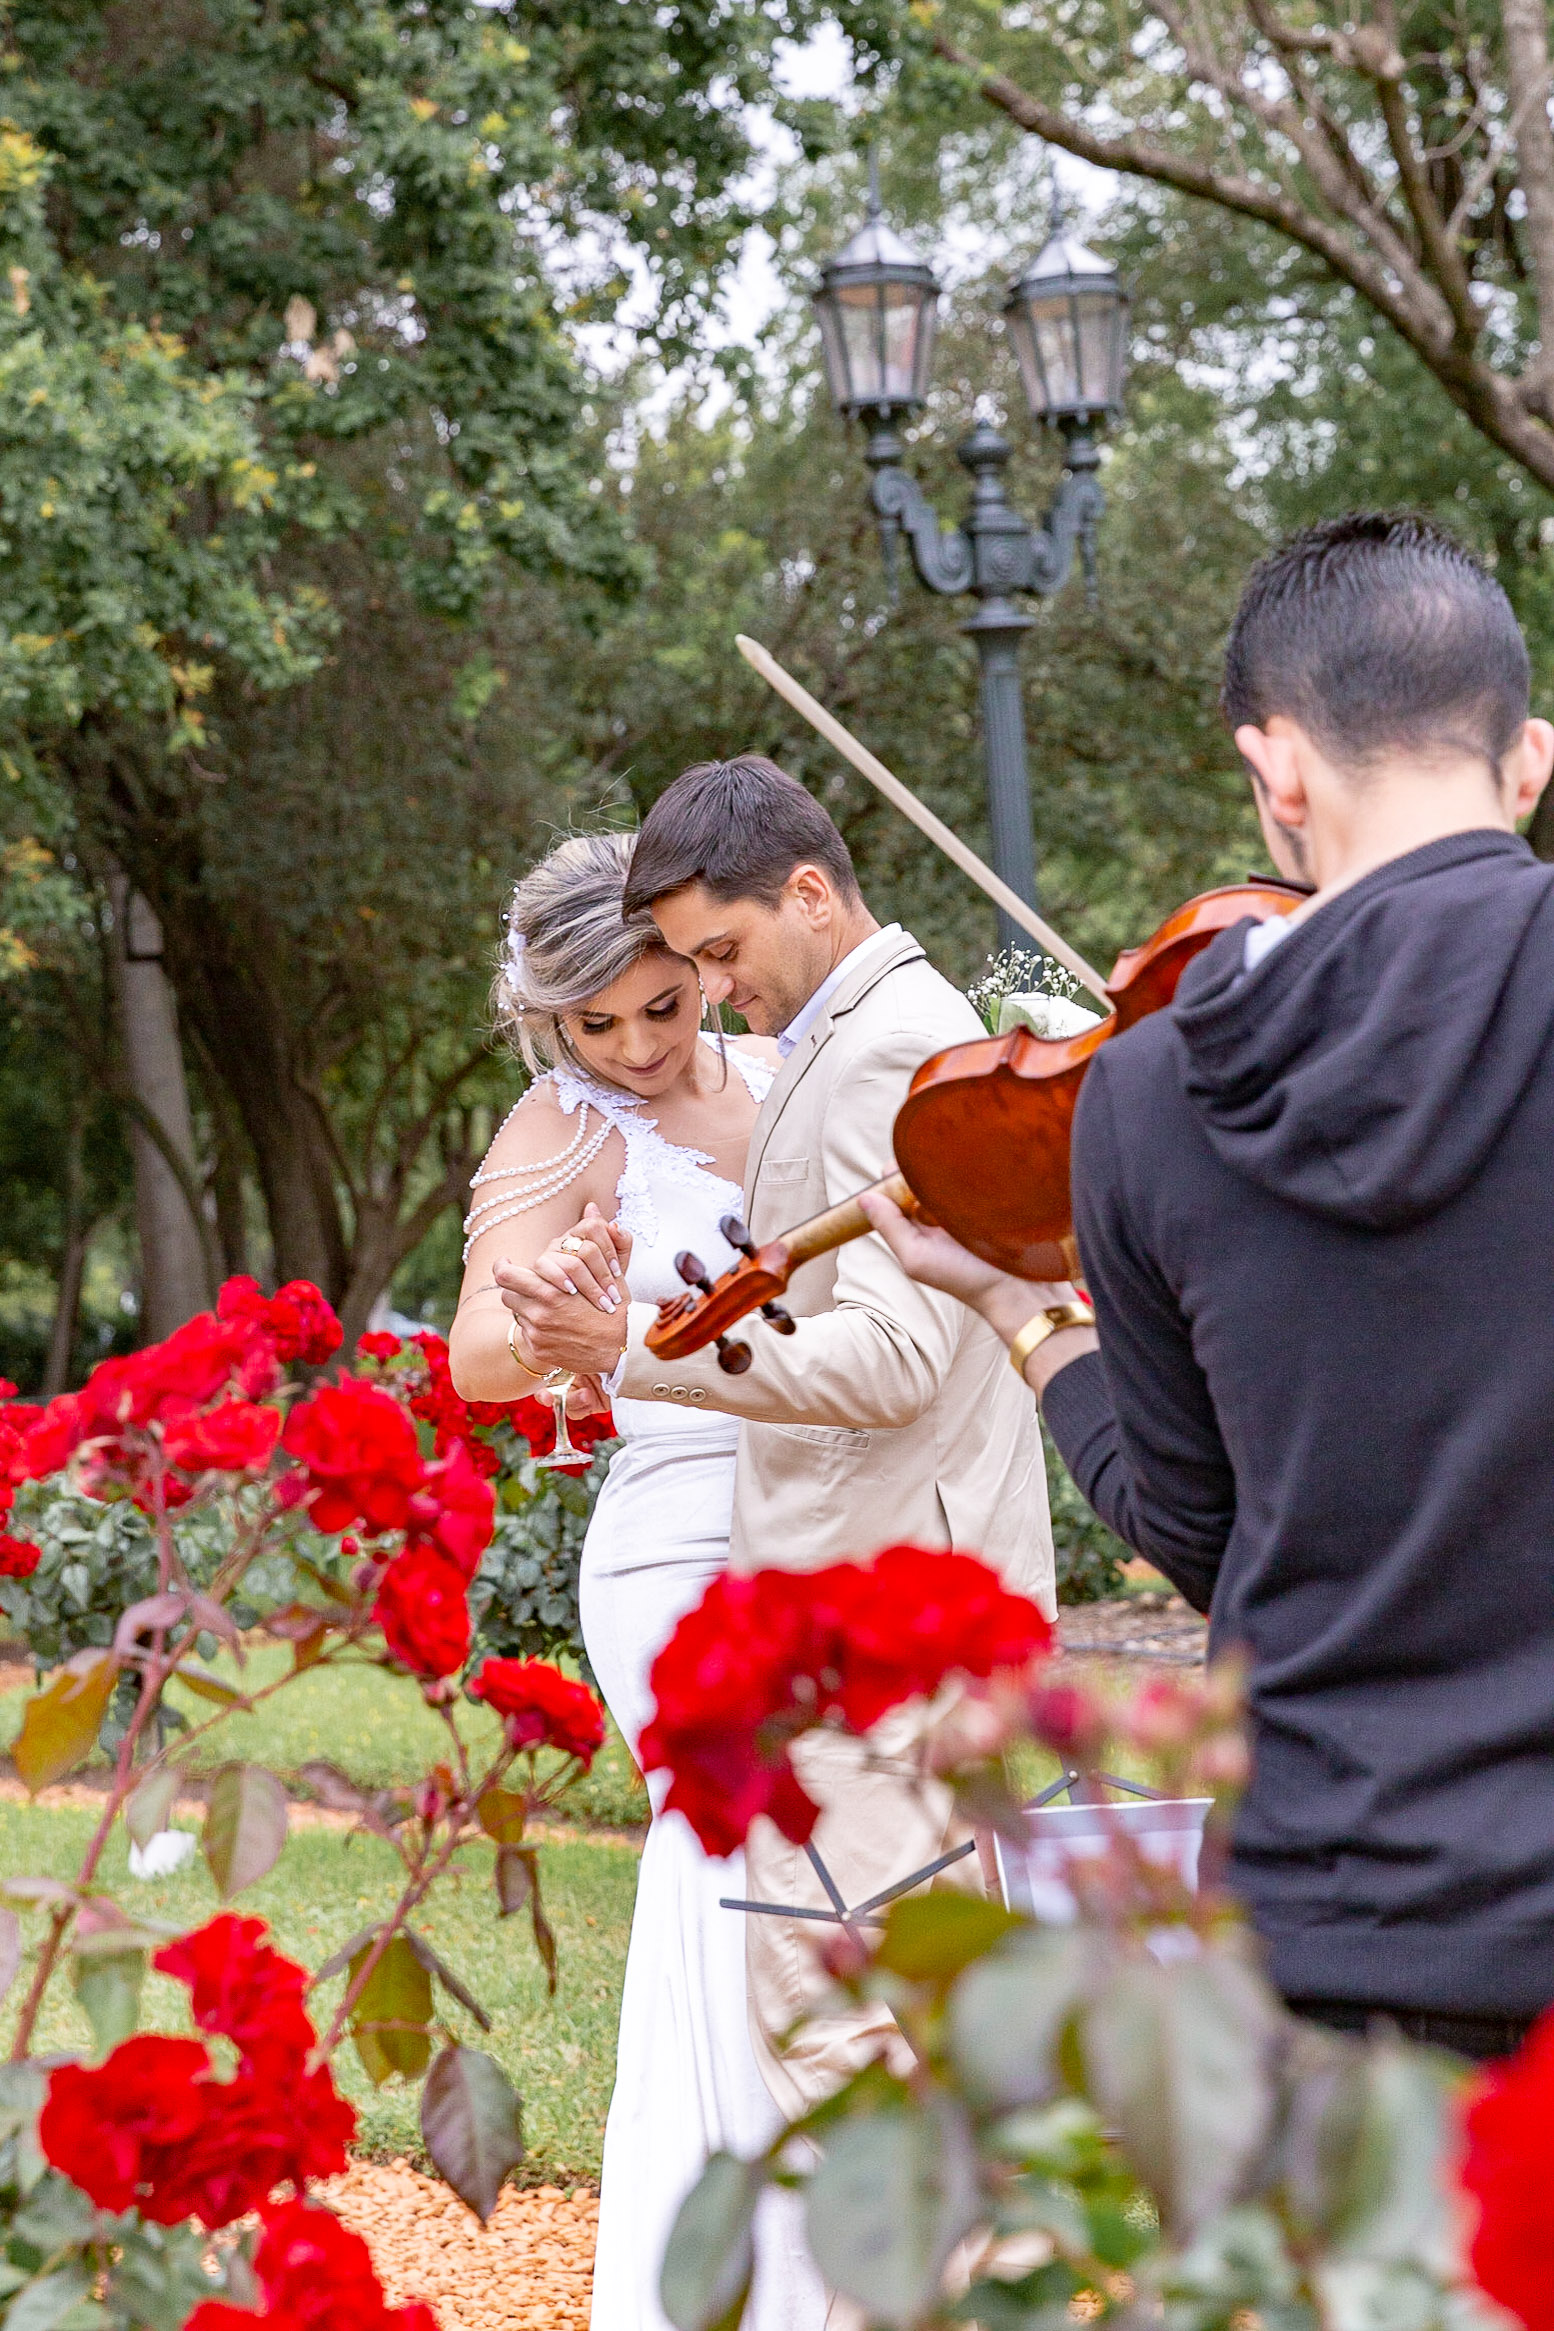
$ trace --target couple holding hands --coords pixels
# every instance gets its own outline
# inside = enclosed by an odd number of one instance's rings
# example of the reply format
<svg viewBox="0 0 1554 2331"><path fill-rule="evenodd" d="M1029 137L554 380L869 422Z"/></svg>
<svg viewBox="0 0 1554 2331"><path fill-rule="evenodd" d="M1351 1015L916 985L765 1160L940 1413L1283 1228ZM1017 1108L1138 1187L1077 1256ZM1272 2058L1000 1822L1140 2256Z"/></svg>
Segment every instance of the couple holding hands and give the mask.
<svg viewBox="0 0 1554 2331"><path fill-rule="evenodd" d="M974 1011L898 925L881 928L864 903L843 837L810 794L767 759L751 756L689 769L656 802L638 833L565 839L516 888L497 996L498 1025L537 1074L477 1175L451 1367L465 1398L510 1402L558 1366L610 1399L621 1440L586 1538L580 1588L584 1642L614 1717L633 1748L651 1713L647 1674L674 1625L723 1567L810 1569L900 1540L976 1551L1052 1613L1053 1557L1036 1407L991 1328L954 1298L912 1281L882 1238L861 1239L802 1268L788 1290L792 1334L751 1322L749 1370L725 1375L711 1350L665 1364L644 1345L658 1303L683 1291L673 1258L689 1247L715 1276L737 1259L718 1224L741 1213L760 1242L858 1191L890 1170L893 1118L928 1055L983 1033ZM778 2046L820 1987L800 1922L724 1911L720 1895L825 1906L805 1853L760 1823L744 1870L707 1860L680 1815L655 1818L642 1857L607 2138L593 2308L595 2331L662 2331L657 2272L674 2214L711 2150L756 2151L788 2116L830 2090L880 2038L858 2021L810 2023L793 2049ZM806 1742L803 1783L823 1809L815 1843L849 1900L862 1900L942 1851L942 1821L878 1733L869 1745L823 1733ZM768 2195L748 2323L758 2331L821 2331L828 2307L787 2194ZM715 1025L726 1001L755 1033L730 1040Z"/></svg>

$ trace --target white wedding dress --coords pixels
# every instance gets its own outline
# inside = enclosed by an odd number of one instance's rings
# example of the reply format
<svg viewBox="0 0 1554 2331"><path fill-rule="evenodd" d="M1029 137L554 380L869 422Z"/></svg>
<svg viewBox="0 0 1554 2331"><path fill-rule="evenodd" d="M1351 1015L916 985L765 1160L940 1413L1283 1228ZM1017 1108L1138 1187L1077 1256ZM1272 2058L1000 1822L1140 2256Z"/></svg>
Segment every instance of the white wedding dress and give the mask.
<svg viewBox="0 0 1554 2331"><path fill-rule="evenodd" d="M621 2009L616 2080L607 2123L591 2318L592 2331L670 2331L658 2298L659 2270L676 2213L711 2151L757 2154L775 2136L782 2119L759 2071L747 2022L744 1915L719 1907L719 1896L744 1896L743 1856L709 1860L682 1815L660 1811L667 1775L650 1778L654 1814L641 1860ZM619 1400L613 1414L624 1444L614 1455L582 1549L580 1588L582 1632L590 1661L616 1724L634 1752L651 1711L648 1670L674 1626L727 1564L738 1428L736 1420L689 1405ZM552 1072L558 1101L569 1115L586 1102L622 1133L626 1158L617 1190L618 1219L634 1240L628 1282L634 1299L659 1301L683 1291L673 1257L689 1247L715 1276L736 1259L717 1223L743 1204L740 1189L710 1171L704 1154L665 1141L639 1100L563 1070ZM763 2199L756 2226L757 2271L744 2331L823 2331L827 2299L804 2244L796 2196L774 2190ZM731 1048L727 1060L759 1100L770 1084L771 1070Z"/></svg>

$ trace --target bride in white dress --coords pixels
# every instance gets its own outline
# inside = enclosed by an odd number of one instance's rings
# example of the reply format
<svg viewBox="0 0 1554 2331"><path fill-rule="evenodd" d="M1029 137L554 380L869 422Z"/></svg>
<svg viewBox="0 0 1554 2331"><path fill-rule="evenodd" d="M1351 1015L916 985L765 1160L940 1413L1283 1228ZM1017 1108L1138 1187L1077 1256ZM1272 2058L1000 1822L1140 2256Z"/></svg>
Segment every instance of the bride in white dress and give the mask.
<svg viewBox="0 0 1554 2331"><path fill-rule="evenodd" d="M674 1255L690 1248L715 1275L734 1258L718 1222L738 1208L749 1132L777 1065L774 1045L705 1034L695 967L664 949L653 923L621 921L630 837L600 834L566 839L516 888L494 1004L497 1025L540 1075L496 1136L472 1191L464 1285L450 1341L453 1381L464 1398L510 1402L537 1389L490 1271L497 1258L568 1276L582 1301L660 1300L682 1290ZM676 2211L711 2150L754 2153L775 2135L781 2118L758 2070L747 2024L743 1918L718 1902L744 1893L742 1856L709 1861L679 1813L661 1813L661 1774L638 1880L607 2129L591 2331L669 2331L658 2298L659 2266ZM582 1628L589 1658L617 1725L633 1751L651 1711L647 1672L669 1632L727 1562L738 1424L695 1407L620 1400L613 1411L621 1439L587 1534L581 1569ZM827 2300L804 2245L794 2197L772 2192L762 2205L747 2331L822 2331ZM590 1263L572 1232L590 1204L632 1236L627 1291Z"/></svg>

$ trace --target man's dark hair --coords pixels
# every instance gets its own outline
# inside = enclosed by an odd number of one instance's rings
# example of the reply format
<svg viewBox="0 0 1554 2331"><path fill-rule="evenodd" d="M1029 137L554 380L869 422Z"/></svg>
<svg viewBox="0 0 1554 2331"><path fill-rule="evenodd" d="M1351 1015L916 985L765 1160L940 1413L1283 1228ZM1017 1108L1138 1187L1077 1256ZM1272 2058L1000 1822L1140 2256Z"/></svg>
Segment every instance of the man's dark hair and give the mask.
<svg viewBox="0 0 1554 2331"><path fill-rule="evenodd" d="M809 862L822 868L845 897L856 898L859 887L849 851L831 818L802 785L764 755L748 754L689 767L666 788L642 820L622 902L628 915L681 888L700 881L720 903L747 897L773 908L796 866Z"/></svg>
<svg viewBox="0 0 1554 2331"><path fill-rule="evenodd" d="M1227 645L1221 705L1232 729L1283 714L1301 725L1336 767L1361 771L1383 755L1479 754L1498 770L1529 710L1529 666L1525 645L1506 594L1474 555L1442 528L1416 513L1352 513L1305 529L1256 566L1243 592Z"/></svg>

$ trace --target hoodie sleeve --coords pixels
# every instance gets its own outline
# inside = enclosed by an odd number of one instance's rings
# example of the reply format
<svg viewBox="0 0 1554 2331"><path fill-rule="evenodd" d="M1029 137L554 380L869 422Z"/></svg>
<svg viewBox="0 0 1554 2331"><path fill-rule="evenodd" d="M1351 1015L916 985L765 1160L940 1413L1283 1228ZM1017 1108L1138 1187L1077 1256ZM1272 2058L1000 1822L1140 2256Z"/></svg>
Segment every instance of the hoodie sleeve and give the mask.
<svg viewBox="0 0 1554 2331"><path fill-rule="evenodd" d="M1157 1264L1150 1257L1125 1181L1126 1146L1119 1139L1104 1052L1092 1061L1076 1112L1072 1156L1076 1234L1096 1311L1101 1349L1065 1367L1049 1384L1043 1404L1044 1419L1072 1475L1092 1508L1125 1542L1158 1567L1197 1610L1207 1611L1235 1516L1235 1483L1206 1382L1193 1352L1190 1328Z"/></svg>

